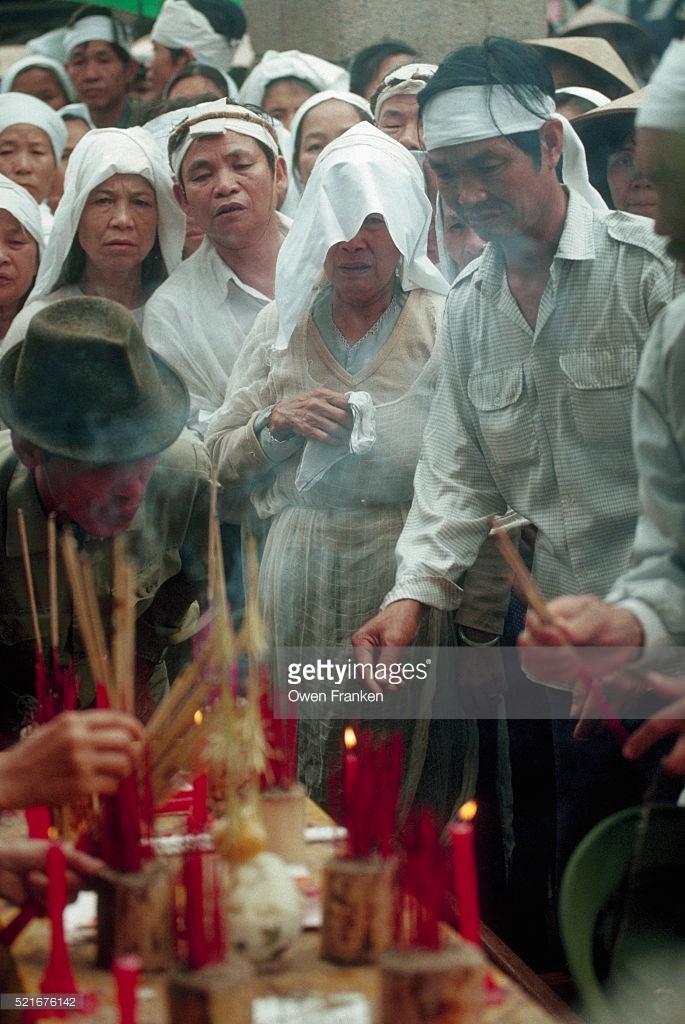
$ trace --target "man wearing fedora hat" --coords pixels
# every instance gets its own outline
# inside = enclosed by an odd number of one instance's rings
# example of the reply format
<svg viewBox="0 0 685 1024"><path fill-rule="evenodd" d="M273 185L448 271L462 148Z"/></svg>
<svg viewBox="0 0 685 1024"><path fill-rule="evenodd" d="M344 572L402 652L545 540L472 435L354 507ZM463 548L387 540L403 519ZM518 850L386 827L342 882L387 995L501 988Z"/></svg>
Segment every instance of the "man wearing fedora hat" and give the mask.
<svg viewBox="0 0 685 1024"><path fill-rule="evenodd" d="M3 735L10 738L22 724L22 706L33 694L35 632L32 627L16 513L22 509L28 541L41 631L47 633L49 601L48 592L47 518L53 514L59 529L71 528L91 563L104 621L109 621L113 536L123 534L125 552L137 568L136 701L138 714L144 718L166 686L164 651L205 584L209 464L203 446L184 429L190 403L185 385L163 359L149 350L137 325L125 308L104 298L66 298L37 313L30 322L25 339L0 360L0 415L11 431L0 433L0 696ZM58 655L66 661L73 659L82 679L80 702L86 706L93 701L93 685L84 663L82 641L73 618L66 582L60 573L58 600Z"/></svg>

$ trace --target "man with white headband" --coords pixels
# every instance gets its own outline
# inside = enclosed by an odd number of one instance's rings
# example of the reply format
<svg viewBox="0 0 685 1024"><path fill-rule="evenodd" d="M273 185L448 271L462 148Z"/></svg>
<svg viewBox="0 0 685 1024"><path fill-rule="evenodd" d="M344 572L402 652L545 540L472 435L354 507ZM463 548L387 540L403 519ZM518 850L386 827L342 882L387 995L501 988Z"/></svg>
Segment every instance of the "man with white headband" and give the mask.
<svg viewBox="0 0 685 1024"><path fill-rule="evenodd" d="M137 64L131 57L129 40L125 28L111 9L89 3L77 10L71 19L64 36L64 47L67 54L66 69L80 100L86 105L94 126L98 128L111 127L125 128L138 123L139 101L127 94L135 77Z"/></svg>
<svg viewBox="0 0 685 1024"><path fill-rule="evenodd" d="M639 474L641 505L630 568L617 579L604 602L592 595L558 598L549 607L572 643L584 647L618 647L612 666L637 653L633 645L645 647L641 661L646 672L653 657L664 658L664 645L685 646L685 411L682 388L685 377L685 296L673 300L652 330L639 368L633 415L635 456ZM680 261L685 257L685 44L673 41L665 53L636 116L638 166L657 191L656 233L670 237L669 253ZM656 691L681 698L677 703L664 709L632 736L623 751L630 758L640 757L656 740L676 731L682 735L665 764L668 771L685 775L685 679L657 681ZM529 645L558 643L558 630L546 627L530 612L523 639Z"/></svg>
<svg viewBox="0 0 685 1024"><path fill-rule="evenodd" d="M242 3L231 0L165 0L151 32L154 54L148 66L148 75L152 89L151 97L160 97L166 84L189 62L198 61L210 64L223 72L229 72L235 51L247 25Z"/></svg>
<svg viewBox="0 0 685 1024"><path fill-rule="evenodd" d="M354 635L360 657L372 660L372 646L410 645L427 607L456 608L462 599L459 582L489 531L488 517L513 508L539 528L533 573L545 597L588 590L603 594L627 564L638 508L636 473L630 449L631 398L639 357L652 321L676 291L678 274L649 225L604 206L589 185L578 139L568 123L554 114L554 82L535 51L524 44L495 38L449 55L419 95L426 147L444 200L490 245L459 275L448 298L443 325L443 371L426 429L411 511L398 544L396 585L385 598L382 612ZM611 771L623 767L610 735L579 745L570 738L572 722L553 723L566 766L557 798L560 808L559 867L594 821L635 797ZM577 773L586 773L596 746L605 785L583 788ZM571 693L551 690L552 717L567 719ZM563 182L556 175L563 154Z"/></svg>
<svg viewBox="0 0 685 1024"><path fill-rule="evenodd" d="M276 257L290 222L276 212L288 184L285 159L280 155L273 126L265 118L225 99L199 104L172 133L169 140L170 163L176 178L175 193L180 206L206 234L198 252L184 261L146 305L144 332L151 347L168 359L185 381L191 394L191 425L203 433L208 417L222 405L229 373L256 316L273 296Z"/></svg>

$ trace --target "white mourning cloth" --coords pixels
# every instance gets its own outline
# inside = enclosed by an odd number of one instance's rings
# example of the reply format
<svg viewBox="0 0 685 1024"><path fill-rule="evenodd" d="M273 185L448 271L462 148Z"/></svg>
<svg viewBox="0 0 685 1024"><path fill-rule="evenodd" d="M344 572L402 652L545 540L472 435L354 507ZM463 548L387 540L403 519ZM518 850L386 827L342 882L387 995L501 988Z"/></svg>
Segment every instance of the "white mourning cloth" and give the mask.
<svg viewBox="0 0 685 1024"><path fill-rule="evenodd" d="M668 47L652 76L641 105L636 114L635 128L654 128L685 135L685 43L673 40Z"/></svg>
<svg viewBox="0 0 685 1024"><path fill-rule="evenodd" d="M316 56L296 50L283 51L267 50L261 60L246 78L240 90L240 98L243 103L262 105L269 82L285 77L295 77L310 83L318 91L326 89L347 90L349 86L349 73L340 67Z"/></svg>
<svg viewBox="0 0 685 1024"><path fill-rule="evenodd" d="M47 104L31 95L17 92L10 92L0 95L0 133L16 124L27 124L43 130L49 137L56 164L60 161L67 139L67 133L66 128L59 114Z"/></svg>
<svg viewBox="0 0 685 1024"><path fill-rule="evenodd" d="M279 156L279 147L274 129L258 116L238 106L232 105L224 98L199 104L192 108L189 115L187 133L179 145L170 147L169 162L177 178L185 156L193 142L202 136L220 135L227 131L231 131L251 137L269 147L275 156Z"/></svg>
<svg viewBox="0 0 685 1024"><path fill-rule="evenodd" d="M382 106L389 98L399 95L415 95L419 93L426 83L435 73L438 65L421 63L412 63L393 70L384 79L385 85L376 98L374 110L378 120Z"/></svg>
<svg viewBox="0 0 685 1024"><path fill-rule="evenodd" d="M72 26L67 29L64 36L64 45L65 53L69 56L76 47L95 40L117 45L130 55L130 44L124 25L105 15L91 15L80 19Z"/></svg>
<svg viewBox="0 0 685 1024"><path fill-rule="evenodd" d="M407 149L369 123L363 121L329 144L320 155L305 189L292 227L279 252L276 273L275 298L279 314L279 331L274 348L285 349L295 327L311 300L313 290L320 279L326 253L335 244L353 238L368 215L376 213L383 216L391 237L400 254L399 276L403 291L423 288L445 295L449 286L427 256L427 240L432 212L419 166Z"/></svg>
<svg viewBox="0 0 685 1024"><path fill-rule="evenodd" d="M196 60L207 62L226 72L230 67L239 39L232 40L216 32L204 14L196 9L186 0L165 0L151 31L151 40L171 49L190 49Z"/></svg>
<svg viewBox="0 0 685 1024"><path fill-rule="evenodd" d="M40 207L27 190L0 173L0 209L9 212L36 241L42 256L45 248L45 242L42 227Z"/></svg>
<svg viewBox="0 0 685 1024"><path fill-rule="evenodd" d="M25 71L37 68L48 71L59 83L68 100L73 102L77 96L72 83L63 65L56 59L47 56L30 54L21 58L5 70L0 87L0 91L4 93L13 91L15 80Z"/></svg>
<svg viewBox="0 0 685 1024"><path fill-rule="evenodd" d="M46 296L62 283L60 277L64 261L78 232L79 222L89 194L100 184L115 174L138 174L152 185L156 194L158 217L157 233L167 275L180 263L185 231L185 218L173 195L171 176L154 143L143 129L135 127L128 129L108 128L92 130L78 142L70 158L65 176L64 193L57 210L51 235L29 302Z"/></svg>
<svg viewBox="0 0 685 1024"><path fill-rule="evenodd" d="M559 120L563 127L563 161L562 174L564 183L579 193L593 208L607 210L607 205L589 181L584 147L570 122L555 110L554 100L535 87L521 87L527 94L528 106L524 105L506 86L500 85L459 87L441 92L432 97L423 108L422 113L425 146L428 151L440 148L478 142L501 135L507 136L522 132L538 130L546 120Z"/></svg>

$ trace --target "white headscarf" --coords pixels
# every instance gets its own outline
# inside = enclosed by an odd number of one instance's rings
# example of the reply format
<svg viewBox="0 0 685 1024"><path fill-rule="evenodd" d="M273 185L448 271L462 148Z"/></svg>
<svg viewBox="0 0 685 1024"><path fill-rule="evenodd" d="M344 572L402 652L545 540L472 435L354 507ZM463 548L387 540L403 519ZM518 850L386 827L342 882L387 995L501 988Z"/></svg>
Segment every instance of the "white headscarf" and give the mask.
<svg viewBox="0 0 685 1024"><path fill-rule="evenodd" d="M286 77L295 77L310 83L318 92L325 89L336 90L349 90L349 74L342 68L319 57L296 50L284 51L267 50L261 60L246 78L240 90L240 102L261 106L269 84L275 80Z"/></svg>
<svg viewBox="0 0 685 1024"><path fill-rule="evenodd" d="M13 91L14 82L22 72L36 68L48 71L58 82L69 102L76 100L76 93L72 83L63 65L59 61L47 56L29 54L23 57L8 67L2 77L0 88L1 93Z"/></svg>
<svg viewBox="0 0 685 1024"><path fill-rule="evenodd" d="M56 165L60 160L67 140L67 132L64 123L58 113L52 109L49 105L29 94L9 92L0 96L0 133L6 129L16 124L28 124L43 130L48 135L53 151Z"/></svg>
<svg viewBox="0 0 685 1024"><path fill-rule="evenodd" d="M45 242L42 227L40 207L26 189L18 185L0 173L0 209L9 212L37 242L41 258L45 248Z"/></svg>
<svg viewBox="0 0 685 1024"><path fill-rule="evenodd" d="M29 297L29 301L47 296L58 284L64 262L77 235L81 216L89 195L100 184L115 174L138 174L151 184L156 194L158 217L157 235L167 274L171 273L180 262L185 232L185 219L173 195L171 176L155 145L142 128L105 128L92 130L78 142L70 158L65 176L64 193L56 212L52 231L33 291Z"/></svg>
<svg viewBox="0 0 685 1024"><path fill-rule="evenodd" d="M529 106L524 105L506 85L482 85L458 87L440 92L431 97L422 110L424 140L428 151L443 147L477 142L503 135L507 136L521 132L538 130L546 120L559 120L563 127L563 181L596 209L607 210L606 203L589 182L585 151L578 136L568 120L556 112L554 100L535 87L523 87Z"/></svg>
<svg viewBox="0 0 685 1024"><path fill-rule="evenodd" d="M75 102L66 105L58 110L59 116L65 121L72 119L81 120L85 122L91 129L95 127L89 110L86 104L79 102Z"/></svg>
<svg viewBox="0 0 685 1024"><path fill-rule="evenodd" d="M240 39L231 40L216 32L204 14L196 9L186 0L165 0L151 31L151 40L171 49L191 49L196 60L207 62L224 71L228 71Z"/></svg>
<svg viewBox="0 0 685 1024"><path fill-rule="evenodd" d="M334 244L353 238L368 215L377 213L383 216L391 237L401 256L399 271L402 288L406 291L422 287L446 295L449 286L427 256L427 241L432 212L419 166L408 150L370 124L363 122L350 129L326 147L317 161L305 188L294 222L279 252L276 272L275 297L279 315L279 332L274 348L285 349L297 323L311 302L313 290L320 279L326 254Z"/></svg>
<svg viewBox="0 0 685 1024"><path fill-rule="evenodd" d="M295 163L297 154L298 132L305 116L310 110L319 105L330 100L337 100L349 104L360 112L367 119L373 120L373 116L369 102L358 94L346 91L329 89L316 93L303 102L296 112L290 125L291 149L289 156L288 194L290 195L291 189L296 196L295 202L296 204L302 192L302 187L295 172Z"/></svg>
<svg viewBox="0 0 685 1024"><path fill-rule="evenodd" d="M635 124L636 128L654 128L685 135L685 43L673 40L668 47L652 76L641 105L636 114Z"/></svg>

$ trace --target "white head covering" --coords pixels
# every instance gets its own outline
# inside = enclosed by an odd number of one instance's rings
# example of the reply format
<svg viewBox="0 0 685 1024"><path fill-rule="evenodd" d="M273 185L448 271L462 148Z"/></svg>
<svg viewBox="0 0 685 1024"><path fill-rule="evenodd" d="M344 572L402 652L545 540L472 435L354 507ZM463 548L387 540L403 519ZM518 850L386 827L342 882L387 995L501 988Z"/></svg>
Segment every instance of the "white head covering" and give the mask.
<svg viewBox="0 0 685 1024"><path fill-rule="evenodd" d="M356 109L369 120L373 122L373 116L369 102L358 94L346 91L329 89L317 92L306 100L297 110L290 125L291 149L289 164L289 189L301 194L302 188L294 171L298 142L298 133L303 120L307 113L315 107L330 100L337 100L348 104Z"/></svg>
<svg viewBox="0 0 685 1024"><path fill-rule="evenodd" d="M685 43L673 40L667 48L652 77L636 116L635 124L636 128L654 128L685 135Z"/></svg>
<svg viewBox="0 0 685 1024"><path fill-rule="evenodd" d="M45 242L42 228L40 208L28 191L0 173L0 209L8 211L37 242L41 257L45 248Z"/></svg>
<svg viewBox="0 0 685 1024"><path fill-rule="evenodd" d="M276 350L286 348L296 324L311 302L313 290L320 279L326 254L334 244L353 238L369 213L382 214L394 243L401 255L399 270L402 288L406 291L422 287L446 295L449 286L427 256L427 241L432 212L419 166L408 150L371 124L363 122L350 129L326 147L315 164L292 226L279 252L276 272L275 297L279 314L279 331L275 345Z"/></svg>
<svg viewBox="0 0 685 1024"><path fill-rule="evenodd" d="M59 116L65 121L72 119L79 119L85 122L91 129L95 127L89 110L86 104L81 102L75 102L66 105L58 110Z"/></svg>
<svg viewBox="0 0 685 1024"><path fill-rule="evenodd" d="M66 61L68 55L65 49L64 40L67 31L66 27L58 27L27 41L26 46L29 53L37 54L47 56L61 62Z"/></svg>
<svg viewBox="0 0 685 1024"><path fill-rule="evenodd" d="M2 77L0 88L1 93L12 92L15 80L22 72L35 68L46 70L56 79L66 96L68 101L75 101L76 93L69 77L63 65L59 61L47 56L30 54L23 57L8 67Z"/></svg>
<svg viewBox="0 0 685 1024"><path fill-rule="evenodd" d="M394 69L384 77L384 86L376 98L374 109L377 121L382 105L391 97L397 95L415 95L419 93L426 83L435 73L438 65L422 63L411 63Z"/></svg>
<svg viewBox="0 0 685 1024"><path fill-rule="evenodd" d="M56 164L60 161L67 139L67 133L64 123L58 113L47 104L33 96L27 94L10 92L0 95L0 133L6 129L16 124L28 124L43 130L49 137L54 155Z"/></svg>
<svg viewBox="0 0 685 1024"><path fill-rule="evenodd" d="M114 14L110 17L106 15L95 14L83 17L74 24L66 29L64 37L64 47L68 59L76 47L95 40L102 41L119 46L130 56L131 43L123 23L119 21Z"/></svg>
<svg viewBox="0 0 685 1024"><path fill-rule="evenodd" d="M564 86L555 90L555 97L557 101L560 96L570 96L586 100L592 103L597 108L607 105L612 101L603 93L597 90L591 88L579 86Z"/></svg>
<svg viewBox="0 0 685 1024"><path fill-rule="evenodd" d="M440 92L431 97L422 110L424 140L428 151L447 146L460 145L527 131L538 130L546 120L559 120L563 126L563 181L577 192L594 208L607 210L606 203L589 182L585 152L581 141L568 120L556 112L554 100L535 87L520 87L525 91L529 106L539 112L532 112L504 85L461 86Z"/></svg>
<svg viewBox="0 0 685 1024"><path fill-rule="evenodd" d="M216 32L204 14L197 10L186 0L165 0L151 31L151 40L171 49L191 49L197 61L205 61L224 71L230 68L239 39L230 40Z"/></svg>
<svg viewBox="0 0 685 1024"><path fill-rule="evenodd" d="M286 77L294 77L307 81L318 91L326 89L333 90L349 90L349 75L347 71L319 57L296 50L284 51L267 50L261 60L246 78L240 90L240 102L261 106L269 84L275 80Z"/></svg>
<svg viewBox="0 0 685 1024"><path fill-rule="evenodd" d="M156 147L142 128L127 129L111 128L93 129L78 142L70 158L65 176L64 193L56 212L53 228L30 300L47 296L58 284L64 262L78 233L79 222L88 197L97 186L115 174L138 174L151 184L156 194L158 217L157 235L167 274L171 273L180 263L185 231L185 219L173 195L171 177Z"/></svg>
<svg viewBox="0 0 685 1024"><path fill-rule="evenodd" d="M231 131L251 137L269 147L276 157L280 154L275 130L271 124L257 114L232 104L226 98L198 104L190 109L189 117L179 124L175 132L170 137L169 162L177 178L184 158L193 142L204 136L220 135L227 131ZM174 145L174 137L177 131L180 135L183 127L186 132L179 145Z"/></svg>

